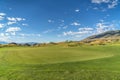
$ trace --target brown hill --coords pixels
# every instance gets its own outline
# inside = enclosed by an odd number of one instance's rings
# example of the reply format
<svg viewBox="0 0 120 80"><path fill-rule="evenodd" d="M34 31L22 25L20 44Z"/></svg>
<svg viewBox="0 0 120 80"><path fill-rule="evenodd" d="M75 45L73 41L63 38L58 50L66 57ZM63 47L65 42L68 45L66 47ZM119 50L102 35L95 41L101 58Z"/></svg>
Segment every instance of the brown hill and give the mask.
<svg viewBox="0 0 120 80"><path fill-rule="evenodd" d="M99 34L91 36L81 41L81 42L95 44L102 44L107 43L120 42L120 30L116 30L114 31L109 31Z"/></svg>

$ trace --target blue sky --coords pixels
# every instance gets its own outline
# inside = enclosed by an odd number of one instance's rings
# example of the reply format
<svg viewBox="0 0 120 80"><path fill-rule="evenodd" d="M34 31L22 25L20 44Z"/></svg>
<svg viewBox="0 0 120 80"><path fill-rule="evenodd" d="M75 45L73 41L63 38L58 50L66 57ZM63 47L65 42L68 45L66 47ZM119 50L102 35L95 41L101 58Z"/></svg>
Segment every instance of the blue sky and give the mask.
<svg viewBox="0 0 120 80"><path fill-rule="evenodd" d="M73 40L78 41L87 37L91 35L99 34L100 33L111 30L118 30L119 28L120 22L120 18L119 13L120 15L120 10L119 0L0 0L0 41L13 42L58 42L68 40Z"/></svg>

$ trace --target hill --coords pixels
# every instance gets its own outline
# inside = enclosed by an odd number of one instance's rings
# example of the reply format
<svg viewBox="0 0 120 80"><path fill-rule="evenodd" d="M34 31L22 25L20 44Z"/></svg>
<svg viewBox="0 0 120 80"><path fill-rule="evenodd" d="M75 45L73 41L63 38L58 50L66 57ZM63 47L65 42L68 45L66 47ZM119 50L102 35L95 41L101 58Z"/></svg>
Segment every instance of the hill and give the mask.
<svg viewBox="0 0 120 80"><path fill-rule="evenodd" d="M112 38L110 39L115 38L113 39L119 38L120 40L120 30L117 30L113 31L109 31L96 35L91 36L86 39L101 39L106 38L104 39L110 38L108 39Z"/></svg>
<svg viewBox="0 0 120 80"><path fill-rule="evenodd" d="M0 44L9 44L7 42L1 41L0 40Z"/></svg>
<svg viewBox="0 0 120 80"><path fill-rule="evenodd" d="M82 42L89 43L107 43L120 42L120 30L115 30L113 31L109 31L99 34L91 36L83 40L82 41Z"/></svg>

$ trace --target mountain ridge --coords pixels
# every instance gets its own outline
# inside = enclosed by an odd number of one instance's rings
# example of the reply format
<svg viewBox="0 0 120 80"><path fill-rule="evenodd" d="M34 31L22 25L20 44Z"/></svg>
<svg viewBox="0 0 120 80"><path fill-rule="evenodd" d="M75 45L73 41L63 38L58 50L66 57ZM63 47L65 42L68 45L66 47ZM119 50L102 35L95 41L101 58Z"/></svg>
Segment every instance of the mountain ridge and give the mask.
<svg viewBox="0 0 120 80"><path fill-rule="evenodd" d="M116 30L112 31L109 31L95 35L90 36L83 40L87 40L98 39L120 39L120 30Z"/></svg>
<svg viewBox="0 0 120 80"><path fill-rule="evenodd" d="M94 35L88 37L83 40L80 41L84 43L94 44L92 45L96 44L103 45L107 43L120 43L120 30L112 30L114 31L109 31L98 34Z"/></svg>

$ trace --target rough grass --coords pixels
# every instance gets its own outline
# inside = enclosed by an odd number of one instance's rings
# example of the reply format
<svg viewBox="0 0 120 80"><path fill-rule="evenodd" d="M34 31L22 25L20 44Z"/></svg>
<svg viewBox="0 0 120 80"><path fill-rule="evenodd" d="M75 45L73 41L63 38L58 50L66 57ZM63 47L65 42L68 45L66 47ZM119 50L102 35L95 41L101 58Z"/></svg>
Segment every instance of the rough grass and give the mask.
<svg viewBox="0 0 120 80"><path fill-rule="evenodd" d="M105 46L88 46L74 47L70 47L66 48L57 46L43 47L31 47L33 48L27 47L21 47L5 48L1 48L0 51L0 80L120 80L120 48L119 50L120 45L107 45Z"/></svg>

